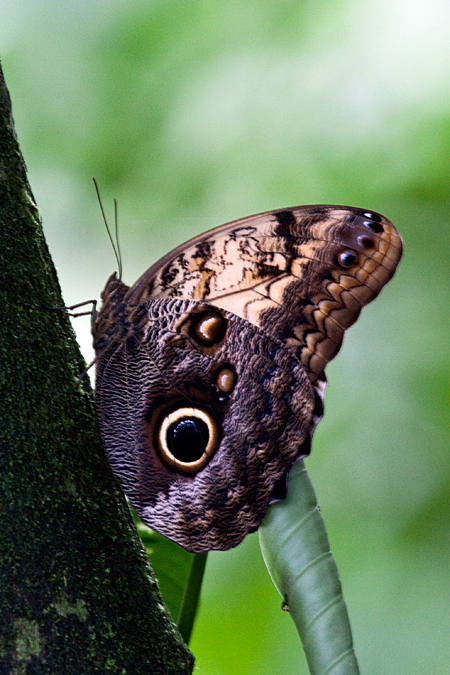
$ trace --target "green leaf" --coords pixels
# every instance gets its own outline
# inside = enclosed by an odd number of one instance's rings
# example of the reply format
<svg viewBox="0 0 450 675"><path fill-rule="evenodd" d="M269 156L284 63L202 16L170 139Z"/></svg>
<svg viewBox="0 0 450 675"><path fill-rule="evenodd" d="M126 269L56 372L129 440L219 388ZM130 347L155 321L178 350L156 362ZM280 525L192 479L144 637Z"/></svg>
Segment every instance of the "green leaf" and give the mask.
<svg viewBox="0 0 450 675"><path fill-rule="evenodd" d="M189 644L190 639L199 603L201 589L207 557L207 553L199 555L192 554L147 526L139 519L136 513L132 510L136 526L158 581L162 597L179 629L185 643Z"/></svg>
<svg viewBox="0 0 450 675"><path fill-rule="evenodd" d="M139 520L136 514L134 514L135 523L139 534L142 540L154 571L158 580L162 597L170 612L173 619L177 621L188 581L193 561L195 556L162 535L149 528Z"/></svg>
<svg viewBox="0 0 450 675"><path fill-rule="evenodd" d="M301 638L311 675L359 675L359 669L354 651L350 624L336 564L331 554L328 539L312 485L302 459L292 466L289 478L287 499L271 506L259 530L260 543L265 562L276 587L284 599Z"/></svg>
<svg viewBox="0 0 450 675"><path fill-rule="evenodd" d="M194 555L190 572L182 603L181 607L178 614L177 623L178 628L186 644L189 644L199 603L201 589L208 552Z"/></svg>

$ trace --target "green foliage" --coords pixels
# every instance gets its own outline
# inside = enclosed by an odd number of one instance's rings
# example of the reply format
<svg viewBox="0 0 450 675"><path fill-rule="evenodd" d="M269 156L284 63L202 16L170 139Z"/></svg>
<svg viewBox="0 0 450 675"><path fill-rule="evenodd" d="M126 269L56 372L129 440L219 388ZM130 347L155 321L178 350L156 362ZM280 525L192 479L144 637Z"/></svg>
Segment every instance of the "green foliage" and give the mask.
<svg viewBox="0 0 450 675"><path fill-rule="evenodd" d="M204 572L208 554L195 555L186 551L181 547L150 528L140 521L137 515L133 510L134 521L158 581L163 599L179 629L185 643L189 644L198 608Z"/></svg>
<svg viewBox="0 0 450 675"><path fill-rule="evenodd" d="M171 614L173 621L177 620L191 569L194 556L170 540L143 524L134 513L134 517L138 532L144 545L157 579L163 599Z"/></svg>
<svg viewBox="0 0 450 675"><path fill-rule="evenodd" d="M325 417L319 426L307 464L319 501L342 580L362 673L413 675L447 671L450 658L449 494L450 490L449 350L448 168L450 161L449 13L443 3L416 3L406 11L404 3L347 0L308 2L270 0L229 3L172 0L126 3L69 3L59 0L4 4L0 26L0 44L19 137L67 304L97 296L115 265L102 225L91 178L98 178L105 205L118 197L126 281L131 282L173 246L209 227L255 212L302 203L342 203L374 209L389 217L405 237L405 255L395 279L348 333L341 353L329 367ZM192 646L201 675L286 675L307 673L296 631L281 605L260 555L257 536L251 534L237 550L210 555ZM89 322L75 324L89 361Z"/></svg>
<svg viewBox="0 0 450 675"><path fill-rule="evenodd" d="M271 506L259 530L259 537L265 562L274 583L284 600L301 638L311 675L360 675L354 651L350 625L336 565L331 553L325 526L318 507L314 491L302 459L293 466L289 476L288 493L287 499Z"/></svg>

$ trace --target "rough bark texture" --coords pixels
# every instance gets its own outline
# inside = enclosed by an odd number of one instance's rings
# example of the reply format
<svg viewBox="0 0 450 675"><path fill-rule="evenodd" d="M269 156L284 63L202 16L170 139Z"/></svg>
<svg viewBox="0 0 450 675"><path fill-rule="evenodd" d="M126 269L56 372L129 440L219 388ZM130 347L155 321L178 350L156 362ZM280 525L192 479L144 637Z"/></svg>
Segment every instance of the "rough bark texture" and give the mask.
<svg viewBox="0 0 450 675"><path fill-rule="evenodd" d="M38 674L175 674L192 673L193 660L162 604L157 586L138 538L123 497L110 475L95 423L92 394L87 379L78 384L78 374L85 368L66 315L47 309L63 304L55 271L44 240L36 206L26 176L26 168L15 137L8 92L0 70L0 479L0 673L15 675Z"/></svg>

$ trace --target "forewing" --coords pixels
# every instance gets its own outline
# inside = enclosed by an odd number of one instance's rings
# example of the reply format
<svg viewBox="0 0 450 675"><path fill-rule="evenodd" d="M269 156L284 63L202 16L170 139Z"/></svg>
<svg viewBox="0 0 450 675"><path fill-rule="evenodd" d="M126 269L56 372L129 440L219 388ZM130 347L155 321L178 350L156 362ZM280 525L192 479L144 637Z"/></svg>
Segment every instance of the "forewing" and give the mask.
<svg viewBox="0 0 450 675"><path fill-rule="evenodd" d="M353 208L336 206L303 206L257 215L222 226L193 239L166 256L143 275L128 292L127 301L136 307L153 298L180 298L207 302L245 319L286 343L299 356L313 383L340 348L345 330L357 319L362 307L375 298L394 273L402 253L402 241L393 225L381 215Z"/></svg>

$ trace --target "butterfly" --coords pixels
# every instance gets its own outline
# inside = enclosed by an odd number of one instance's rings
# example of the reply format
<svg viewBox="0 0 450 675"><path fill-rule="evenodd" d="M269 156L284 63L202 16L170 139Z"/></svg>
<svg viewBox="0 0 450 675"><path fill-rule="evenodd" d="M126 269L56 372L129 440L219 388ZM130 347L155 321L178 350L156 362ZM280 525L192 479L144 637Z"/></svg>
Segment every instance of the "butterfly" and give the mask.
<svg viewBox="0 0 450 675"><path fill-rule="evenodd" d="M355 322L363 306L373 300L392 277L402 255L402 240L391 222L375 212L343 206L312 205L272 211L234 221L195 237L154 263L130 288L114 273L106 283L93 331L96 358L96 402L101 433L113 471L143 522L194 553L234 547L259 526L270 504L285 497L287 476L294 461L310 453L312 435L323 414L326 363L339 351L346 328Z"/></svg>

